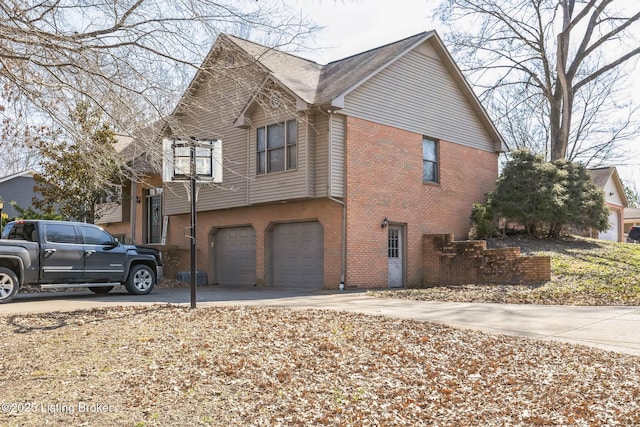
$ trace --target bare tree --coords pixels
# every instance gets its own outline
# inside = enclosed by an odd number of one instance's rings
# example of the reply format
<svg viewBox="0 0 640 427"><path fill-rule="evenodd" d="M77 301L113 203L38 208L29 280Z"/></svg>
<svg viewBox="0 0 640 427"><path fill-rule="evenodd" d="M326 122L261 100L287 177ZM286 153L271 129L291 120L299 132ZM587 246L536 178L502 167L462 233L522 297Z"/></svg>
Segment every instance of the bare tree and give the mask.
<svg viewBox="0 0 640 427"><path fill-rule="evenodd" d="M305 18L288 9L284 3L272 1L228 0L219 1L205 0L5 0L0 3L0 82L6 90L5 99L19 99L37 113L28 117L21 116L3 101L6 116L13 121L35 124L46 122L72 139L75 126L70 118L76 105L86 103L103 110L105 120L120 134L133 134L136 129L151 124L171 112L217 36L222 32L250 34L271 46L294 48L316 29ZM10 142L1 141L2 147Z"/></svg>
<svg viewBox="0 0 640 427"><path fill-rule="evenodd" d="M638 127L630 101L624 102L621 96L639 54L640 7L636 2L618 0L443 0L435 13L451 30L446 38L463 70L477 88L511 145L521 149L523 144L551 160L566 159L598 164L611 156L616 144L637 133Z"/></svg>
<svg viewBox="0 0 640 427"><path fill-rule="evenodd" d="M51 138L50 128L44 124L33 124L26 118L30 117L32 111L18 99L10 99L5 93L1 98L5 101L0 107L0 177L31 170L35 170L40 159L37 148L42 141Z"/></svg>

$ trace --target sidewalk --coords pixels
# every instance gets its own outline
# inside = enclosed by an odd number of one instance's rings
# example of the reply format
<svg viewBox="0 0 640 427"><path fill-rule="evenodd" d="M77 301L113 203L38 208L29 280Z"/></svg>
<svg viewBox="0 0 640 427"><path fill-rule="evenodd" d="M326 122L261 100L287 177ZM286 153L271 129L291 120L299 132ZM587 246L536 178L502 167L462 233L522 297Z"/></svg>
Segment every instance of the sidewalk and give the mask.
<svg viewBox="0 0 640 427"><path fill-rule="evenodd" d="M249 288L233 288L206 286L197 289L197 307L245 305L338 310L440 323L459 328L468 328L499 334L505 334L585 345L617 352L640 356L640 307L590 307L429 302L372 298L361 292L316 291ZM115 305L182 304L190 306L190 289L164 289L160 288L145 296L131 296L117 289L106 295L94 295L87 292L60 294L19 295L11 304L0 305L0 316L29 312L68 311Z"/></svg>

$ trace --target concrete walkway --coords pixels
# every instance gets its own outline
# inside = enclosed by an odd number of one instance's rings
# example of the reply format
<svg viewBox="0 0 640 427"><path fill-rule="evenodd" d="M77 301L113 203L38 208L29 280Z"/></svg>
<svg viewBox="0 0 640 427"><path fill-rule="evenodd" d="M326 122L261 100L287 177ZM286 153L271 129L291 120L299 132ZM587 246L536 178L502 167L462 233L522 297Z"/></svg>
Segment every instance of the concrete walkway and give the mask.
<svg viewBox="0 0 640 427"><path fill-rule="evenodd" d="M429 302L371 298L362 292L286 290L250 288L231 288L207 286L197 289L197 307L251 305L298 308L338 310L440 323L455 327L475 329L493 333L505 334L585 345L617 352L640 356L640 307L589 307ZM190 289L156 289L148 296L131 296L117 289L106 295L95 295L88 292L53 294L19 294L12 303L0 305L0 316L27 313L75 310L118 305L179 304L190 305Z"/></svg>

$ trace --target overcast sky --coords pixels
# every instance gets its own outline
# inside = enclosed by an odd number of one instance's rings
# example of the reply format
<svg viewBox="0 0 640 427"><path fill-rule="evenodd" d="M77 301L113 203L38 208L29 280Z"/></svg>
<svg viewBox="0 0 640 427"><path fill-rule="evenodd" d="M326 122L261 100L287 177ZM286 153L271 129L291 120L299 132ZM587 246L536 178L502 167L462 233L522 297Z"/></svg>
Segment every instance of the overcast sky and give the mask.
<svg viewBox="0 0 640 427"><path fill-rule="evenodd" d="M316 36L315 50L301 54L305 57L323 64L396 41L429 30L438 29L432 17L434 8L437 2L432 0L291 0L294 4L319 25L326 28Z"/></svg>
<svg viewBox="0 0 640 427"><path fill-rule="evenodd" d="M316 36L314 50L299 53L301 56L323 64L390 43L425 31L436 30L442 36L446 30L433 16L433 10L439 2L438 0L290 0L288 2L325 28ZM632 181L638 193L640 190L640 160L631 160L632 166L617 167L624 180ZM635 88L632 92L636 105L640 105L640 73L635 73ZM640 152L640 135L635 142L626 145L635 152ZM640 159L640 155L632 158Z"/></svg>

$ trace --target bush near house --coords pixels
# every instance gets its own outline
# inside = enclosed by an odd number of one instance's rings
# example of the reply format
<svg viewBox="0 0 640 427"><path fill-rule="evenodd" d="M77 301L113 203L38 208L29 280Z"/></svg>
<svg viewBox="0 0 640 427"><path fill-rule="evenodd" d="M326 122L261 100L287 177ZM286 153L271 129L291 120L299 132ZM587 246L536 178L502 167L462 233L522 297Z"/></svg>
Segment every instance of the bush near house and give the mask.
<svg viewBox="0 0 640 427"><path fill-rule="evenodd" d="M581 229L590 229L604 231L609 228L608 218L609 212L606 206L603 193L592 181L585 167L581 164L562 161L548 162L541 156L533 154L526 150L515 150L512 154L496 184L495 190L487 195L487 202L483 205L474 205L472 215L476 237L481 238L491 236L498 228L498 223L502 224L502 233L506 232L506 224L523 230L531 236L559 238L566 226L571 225Z"/></svg>

